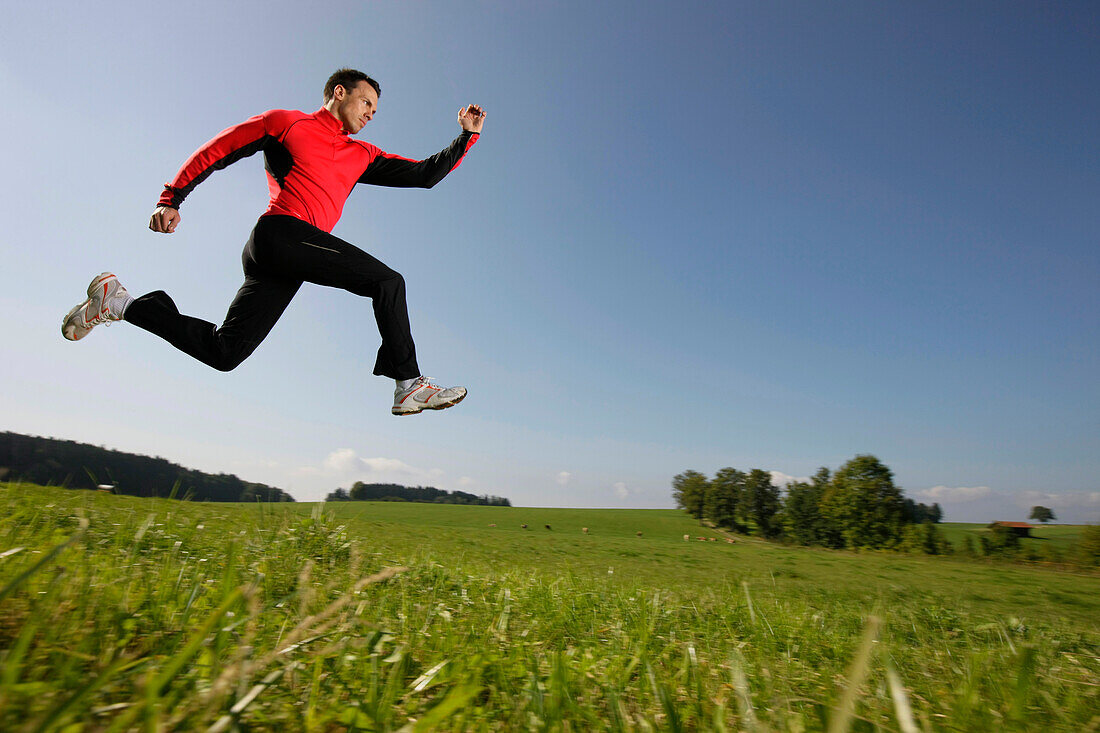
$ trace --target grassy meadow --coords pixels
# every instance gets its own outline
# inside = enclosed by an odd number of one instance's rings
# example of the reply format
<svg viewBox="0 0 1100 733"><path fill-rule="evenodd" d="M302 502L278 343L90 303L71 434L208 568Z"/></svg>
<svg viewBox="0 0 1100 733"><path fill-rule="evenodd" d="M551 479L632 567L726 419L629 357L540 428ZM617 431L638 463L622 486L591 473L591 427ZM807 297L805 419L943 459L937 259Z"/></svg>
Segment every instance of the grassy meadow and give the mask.
<svg viewBox="0 0 1100 733"><path fill-rule="evenodd" d="M785 547L739 537L732 545L678 511L537 509L389 503L242 505L175 502L0 482L0 731L245 730L774 730L779 731L1100 730L1100 576L1049 569L884 553L855 554Z"/></svg>
<svg viewBox="0 0 1100 733"><path fill-rule="evenodd" d="M1081 538L1082 530L1081 525L1068 525L1056 524L1044 525L1035 523L1030 531L1030 537L1021 539L1021 551L1030 552L1041 557L1053 550L1057 554L1066 555L1071 553L1076 543ZM951 541L956 550L963 550L966 537L970 537L973 545L977 546L980 537L989 533L988 524L970 523L945 523L938 526L947 540Z"/></svg>

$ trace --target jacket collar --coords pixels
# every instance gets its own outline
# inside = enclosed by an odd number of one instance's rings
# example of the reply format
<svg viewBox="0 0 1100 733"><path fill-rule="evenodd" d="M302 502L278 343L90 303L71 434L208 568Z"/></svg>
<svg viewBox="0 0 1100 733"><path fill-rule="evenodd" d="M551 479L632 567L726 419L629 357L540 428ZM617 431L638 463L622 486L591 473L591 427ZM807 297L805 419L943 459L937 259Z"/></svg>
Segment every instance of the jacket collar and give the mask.
<svg viewBox="0 0 1100 733"><path fill-rule="evenodd" d="M343 126L339 119L334 116L328 109L323 106L312 115L323 125L323 127L327 130L335 134L348 134L343 128Z"/></svg>

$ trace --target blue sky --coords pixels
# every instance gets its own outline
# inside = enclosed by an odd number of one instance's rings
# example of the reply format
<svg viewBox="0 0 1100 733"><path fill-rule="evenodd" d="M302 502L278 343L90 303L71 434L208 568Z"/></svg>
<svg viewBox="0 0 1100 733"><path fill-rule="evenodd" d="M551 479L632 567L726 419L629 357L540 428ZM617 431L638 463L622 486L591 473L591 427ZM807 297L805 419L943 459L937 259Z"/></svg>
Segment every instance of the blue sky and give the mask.
<svg viewBox="0 0 1100 733"><path fill-rule="evenodd" d="M943 504L950 520L1022 519L1032 504L1048 505L1065 521L1100 520L1100 11L1094 3L503 3L189 3L164 11L144 3L57 3L6 9L0 28L4 233L5 318L0 428L85 441L277 485L308 501L358 480L422 484L507 496L520 505L670 507L670 479L685 469L762 468L796 478L870 452L888 464L909 496ZM339 291L306 286L260 349L232 374L213 372L139 329L117 324L73 345L59 336L60 319L98 271L111 270L135 294L165 288L184 312L218 322L241 281L240 250L267 197L260 155L209 177L185 202L176 235L154 236L145 226L161 187L194 149L222 128L269 108L315 110L327 75L342 64L362 68L383 84L379 114L359 136L397 154L424 158L457 135L456 110L475 101L488 110L484 137L457 171L432 191L356 189L335 232L405 274L421 367L445 384L466 384L471 396L456 409L399 420L388 415L392 384L370 375L378 340L369 303Z"/></svg>

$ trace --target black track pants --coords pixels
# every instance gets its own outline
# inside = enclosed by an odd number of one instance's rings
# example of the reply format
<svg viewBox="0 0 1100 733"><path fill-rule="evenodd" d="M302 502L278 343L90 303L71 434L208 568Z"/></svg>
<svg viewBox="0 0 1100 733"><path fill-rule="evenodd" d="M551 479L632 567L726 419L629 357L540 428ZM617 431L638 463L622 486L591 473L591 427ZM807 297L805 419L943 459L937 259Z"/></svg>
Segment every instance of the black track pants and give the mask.
<svg viewBox="0 0 1100 733"><path fill-rule="evenodd" d="M126 309L125 320L161 337L179 349L217 370L230 371L247 358L269 333L304 281L339 288L371 299L382 340L373 374L406 380L420 375L408 318L404 277L357 247L294 217L274 215L261 217L248 240L242 256L245 280L230 306L222 326L180 314L169 295L159 290L138 298ZM350 334L358 334L357 328L349 327Z"/></svg>

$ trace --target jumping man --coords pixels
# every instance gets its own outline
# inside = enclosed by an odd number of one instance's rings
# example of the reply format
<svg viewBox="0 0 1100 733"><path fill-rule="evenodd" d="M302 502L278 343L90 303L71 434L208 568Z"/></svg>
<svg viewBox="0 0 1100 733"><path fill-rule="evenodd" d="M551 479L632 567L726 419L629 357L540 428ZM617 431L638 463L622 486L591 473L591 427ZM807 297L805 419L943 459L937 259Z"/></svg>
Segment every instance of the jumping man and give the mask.
<svg viewBox="0 0 1100 733"><path fill-rule="evenodd" d="M231 371L252 353L273 327L304 281L334 287L371 298L382 341L373 373L396 380L392 414L404 415L453 406L467 396L465 387L442 388L420 373L409 323L403 277L364 251L330 234L355 183L397 187L431 188L455 168L479 138L486 115L479 105L468 105L457 114L462 132L446 149L420 162L388 153L367 142L351 138L376 114L381 86L363 72L341 68L325 84L323 106L314 113L273 109L224 130L192 154L163 192L148 225L155 233L172 234L180 223L179 206L192 190L214 171L263 150L271 199L245 246L242 257L245 279L220 326L179 313L172 299L161 290L133 299L110 272L101 274L89 284L86 300L72 309L63 320L62 333L69 340L78 341L103 322L124 320L159 336L182 351L218 370Z"/></svg>

